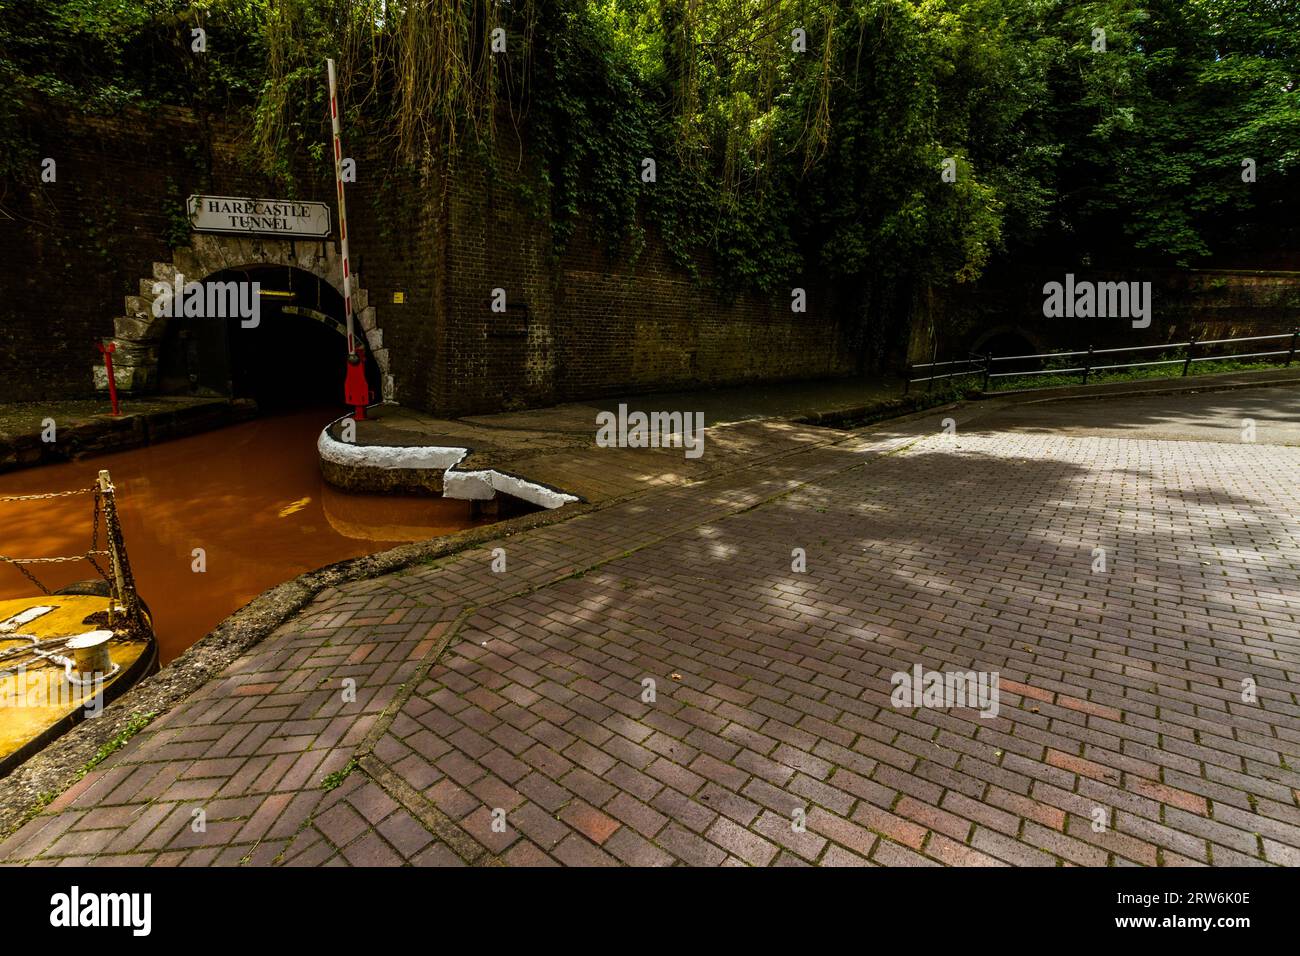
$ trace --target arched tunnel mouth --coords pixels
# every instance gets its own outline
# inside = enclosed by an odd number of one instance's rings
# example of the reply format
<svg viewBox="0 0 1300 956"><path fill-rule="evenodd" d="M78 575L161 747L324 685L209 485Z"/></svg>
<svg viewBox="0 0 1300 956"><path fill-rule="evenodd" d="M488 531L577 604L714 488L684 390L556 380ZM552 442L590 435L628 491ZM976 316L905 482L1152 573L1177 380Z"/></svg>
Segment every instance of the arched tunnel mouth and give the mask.
<svg viewBox="0 0 1300 956"><path fill-rule="evenodd" d="M1008 328L996 330L982 338L972 350L975 354L998 357L1033 355L1041 351L1027 335L1017 329Z"/></svg>
<svg viewBox="0 0 1300 956"><path fill-rule="evenodd" d="M263 412L330 406L342 407L346 369L345 307L342 295L328 282L302 269L283 266L251 266L223 270L201 279L201 284L237 283L241 304L253 305L252 315L170 317L159 352L159 385L163 393L222 396L254 400ZM367 349L366 372L372 396L379 397L379 371ZM361 344L365 344L359 325L353 330Z"/></svg>

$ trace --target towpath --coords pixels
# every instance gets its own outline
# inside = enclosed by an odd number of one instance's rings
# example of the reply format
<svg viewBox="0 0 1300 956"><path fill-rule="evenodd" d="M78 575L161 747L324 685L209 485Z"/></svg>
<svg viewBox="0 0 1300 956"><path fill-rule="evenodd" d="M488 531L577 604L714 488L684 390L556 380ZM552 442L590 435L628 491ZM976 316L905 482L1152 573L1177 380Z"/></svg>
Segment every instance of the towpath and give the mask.
<svg viewBox="0 0 1300 956"><path fill-rule="evenodd" d="M979 404L853 432L758 420L713 428L709 448L746 447L736 466L646 486L575 515L374 578L329 589L187 700L146 727L0 845L0 860L21 864L461 864L1300 865L1300 476L1300 388L1278 388L1031 405ZM922 670L998 672L997 716L962 707L894 707L891 674Z"/></svg>

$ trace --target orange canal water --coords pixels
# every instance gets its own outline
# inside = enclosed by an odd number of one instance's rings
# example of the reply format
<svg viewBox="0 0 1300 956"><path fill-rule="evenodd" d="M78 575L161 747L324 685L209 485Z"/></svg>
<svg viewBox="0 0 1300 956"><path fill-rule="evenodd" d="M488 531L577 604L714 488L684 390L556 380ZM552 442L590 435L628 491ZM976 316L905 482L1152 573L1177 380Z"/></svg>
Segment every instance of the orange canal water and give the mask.
<svg viewBox="0 0 1300 956"><path fill-rule="evenodd" d="M284 414L139 449L0 475L0 496L89 488L101 468L109 470L115 485L125 541L138 591L151 609L164 665L257 595L305 571L407 542L440 536L493 520L471 516L470 503L442 498L345 494L324 484L315 447L321 428L338 414L319 410ZM0 554L22 558L82 554L91 547L92 496L0 504ZM38 579L51 589L99 576L87 563L28 565ZM11 565L0 563L0 599L40 595L40 591ZM207 571L194 571L195 548L203 551Z"/></svg>

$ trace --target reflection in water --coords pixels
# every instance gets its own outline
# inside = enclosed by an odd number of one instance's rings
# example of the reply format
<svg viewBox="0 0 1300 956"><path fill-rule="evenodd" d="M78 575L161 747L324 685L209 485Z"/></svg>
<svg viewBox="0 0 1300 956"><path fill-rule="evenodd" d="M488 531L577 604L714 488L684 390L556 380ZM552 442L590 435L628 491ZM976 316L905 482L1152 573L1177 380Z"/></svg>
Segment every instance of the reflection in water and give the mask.
<svg viewBox="0 0 1300 956"><path fill-rule="evenodd" d="M108 468L116 485L126 544L139 592L152 611L163 663L168 662L259 593L302 572L406 542L447 534L492 520L472 517L469 502L424 497L349 495L323 484L315 451L319 431L337 413L317 410L268 418L136 450L0 475L0 496L51 492L91 486L99 470ZM84 553L91 545L92 498L88 495L34 502L0 503L0 555L38 557ZM29 566L49 588L98 576L87 563ZM35 596L37 589L12 566L0 563L0 598ZM192 571L196 548L204 551L205 573Z"/></svg>

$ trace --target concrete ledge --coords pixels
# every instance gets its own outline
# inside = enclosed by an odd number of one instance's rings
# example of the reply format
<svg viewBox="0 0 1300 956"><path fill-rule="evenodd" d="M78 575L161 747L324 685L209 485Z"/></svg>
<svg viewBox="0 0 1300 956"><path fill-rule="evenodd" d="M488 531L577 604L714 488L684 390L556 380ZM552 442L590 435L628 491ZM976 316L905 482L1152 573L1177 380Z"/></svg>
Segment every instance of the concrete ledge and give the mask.
<svg viewBox="0 0 1300 956"><path fill-rule="evenodd" d="M163 399L127 403L127 412L116 419L105 412L80 409L81 403L51 403L47 408L38 404L6 407L5 418L23 418L15 427L0 432L0 472L52 463L76 460L136 448L207 431L254 418L257 413L256 403L245 399ZM46 417L53 418L56 424L56 442L43 442L40 421Z"/></svg>
<svg viewBox="0 0 1300 956"><path fill-rule="evenodd" d="M492 469L457 470L457 466L472 453L469 447L429 445L366 445L340 441L330 432L351 416L343 416L322 429L317 446L324 478L331 484L349 491L433 491L451 499L478 501L492 500L499 492L543 508L550 509L581 501L580 497L519 476Z"/></svg>

